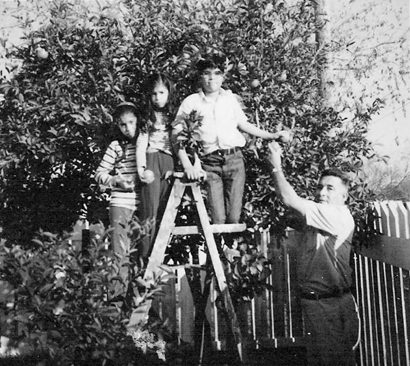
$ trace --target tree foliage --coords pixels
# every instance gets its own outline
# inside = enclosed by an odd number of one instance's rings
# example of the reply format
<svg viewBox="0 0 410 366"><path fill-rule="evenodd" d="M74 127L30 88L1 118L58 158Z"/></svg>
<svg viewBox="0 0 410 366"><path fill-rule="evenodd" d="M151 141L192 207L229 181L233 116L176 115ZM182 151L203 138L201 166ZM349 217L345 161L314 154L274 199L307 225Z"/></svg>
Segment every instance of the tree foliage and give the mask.
<svg viewBox="0 0 410 366"><path fill-rule="evenodd" d="M285 149L284 165L287 177L301 195L311 197L319 170L334 164L355 175L362 167L362 159L373 154L371 145L366 138L369 116L378 107L377 103L368 110L346 122L332 108L324 107L318 92L320 83L318 72L324 60L324 53L317 47L316 36L318 29L313 1L304 0L289 6L285 1L251 0L194 4L186 1L145 0L137 2L125 1L120 3L121 16L110 16L109 9L102 9L100 15L81 13L81 23L73 2L53 2L50 6L50 23L27 36L27 43L13 52L13 56L22 60L21 71L10 81L0 86L5 99L0 104L1 132L1 221L4 237L15 242L28 240L38 228L54 232L68 229L81 213L85 211L91 221L105 217L105 199L93 185L92 175L112 135L112 110L117 103L124 100L143 104L142 85L145 77L153 70L165 71L176 81L179 100L196 89L194 63L205 53L218 52L228 56L230 69L225 85L240 95L249 120L267 130L291 129L296 137ZM265 146L258 141L249 140L246 153L248 176L244 215L249 226L256 229L270 225L277 233L287 225L283 208L272 190L272 182L265 164ZM351 190L355 213L360 217L369 197L365 183L359 180Z"/></svg>

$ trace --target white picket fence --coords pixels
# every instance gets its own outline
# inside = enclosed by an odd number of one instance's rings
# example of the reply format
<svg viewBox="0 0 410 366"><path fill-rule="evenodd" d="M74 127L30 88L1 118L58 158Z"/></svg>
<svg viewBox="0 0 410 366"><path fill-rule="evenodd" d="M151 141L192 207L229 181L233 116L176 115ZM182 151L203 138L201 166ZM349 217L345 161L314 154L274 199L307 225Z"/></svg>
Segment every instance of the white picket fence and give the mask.
<svg viewBox="0 0 410 366"><path fill-rule="evenodd" d="M260 346L277 348L303 345L304 338L303 325L296 288L296 247L298 235L293 231L289 231L289 237L284 242L278 243L275 238L270 235L268 231L263 231L257 239L260 244L260 250L273 262L270 266L271 274L267 280L274 291L266 290L261 294L250 301L240 305L237 314L245 342L249 347L259 348ZM195 311L184 269L178 268L176 272L175 296L176 300L176 330L182 340L186 342L192 342L194 337L194 320ZM225 335L226 327L223 317L217 307L215 301L218 294L216 288L211 287L210 301L207 316L211 323L213 342L217 349L225 348L226 340Z"/></svg>
<svg viewBox="0 0 410 366"><path fill-rule="evenodd" d="M358 354L359 365L400 365L410 365L409 337L410 305L410 203L393 201L375 203L374 207L380 217L376 221L375 226L381 233L371 245L361 248L354 253L354 280L357 300L361 317L361 341ZM266 291L248 303L243 305L238 314L247 343L257 347L262 346L275 347L304 346L304 328L296 288L296 253L298 234L290 230L288 239L279 243L266 232L261 233L260 240L261 249L273 263L271 267L272 273L268 281L275 291ZM183 340L189 341L193 338L192 303L188 295L183 271L178 271L176 293L177 332ZM218 348L223 346L223 331L218 331L220 325L217 307L212 307L212 320L215 328L214 343Z"/></svg>
<svg viewBox="0 0 410 366"><path fill-rule="evenodd" d="M405 239L410 239L410 202L394 201L383 201L381 202L375 202L374 205L375 209L379 216L379 218L376 222L376 227L380 232L384 236Z"/></svg>
<svg viewBox="0 0 410 366"><path fill-rule="evenodd" d="M409 337L410 299L410 202L387 201L385 202L377 202L373 205L380 218L376 221L375 226L381 233L373 243L367 247L362 247L355 255L355 271L356 291L362 323L362 340L360 346L360 365L410 365Z"/></svg>

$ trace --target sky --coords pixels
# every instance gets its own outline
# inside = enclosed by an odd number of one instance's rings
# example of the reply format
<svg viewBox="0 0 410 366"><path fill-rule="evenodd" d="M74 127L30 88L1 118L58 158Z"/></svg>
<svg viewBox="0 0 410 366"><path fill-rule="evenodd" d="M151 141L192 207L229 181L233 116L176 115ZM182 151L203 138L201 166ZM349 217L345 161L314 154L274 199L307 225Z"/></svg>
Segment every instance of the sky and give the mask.
<svg viewBox="0 0 410 366"><path fill-rule="evenodd" d="M336 1L324 0L326 16L328 17L328 39L338 47L334 54L329 67L329 75L335 83L333 88L330 92L334 105L344 101L351 106L358 101L370 104L376 98L382 99L385 103L379 113L373 116L370 126L368 137L374 144L377 151L382 155L390 155L391 163L400 165L404 170L410 157L410 0L340 0ZM355 67L367 67L366 72L359 77Z"/></svg>

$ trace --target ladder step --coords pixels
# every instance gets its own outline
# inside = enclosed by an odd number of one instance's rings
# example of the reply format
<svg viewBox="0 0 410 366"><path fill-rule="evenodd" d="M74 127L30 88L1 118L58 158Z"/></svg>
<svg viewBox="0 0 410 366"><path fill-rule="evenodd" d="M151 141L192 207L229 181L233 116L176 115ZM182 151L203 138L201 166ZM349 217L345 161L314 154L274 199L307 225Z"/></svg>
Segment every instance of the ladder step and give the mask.
<svg viewBox="0 0 410 366"><path fill-rule="evenodd" d="M212 230L212 233L225 233L242 232L246 230L246 224L242 223L240 224L215 224L210 226ZM198 226L175 226L172 231L173 235L190 235L199 234L200 232Z"/></svg>
<svg viewBox="0 0 410 366"><path fill-rule="evenodd" d="M207 270L207 267L204 265L198 264L194 264L190 263L192 264L176 264L178 265L171 264L167 264L167 267L172 270L185 269L192 269Z"/></svg>

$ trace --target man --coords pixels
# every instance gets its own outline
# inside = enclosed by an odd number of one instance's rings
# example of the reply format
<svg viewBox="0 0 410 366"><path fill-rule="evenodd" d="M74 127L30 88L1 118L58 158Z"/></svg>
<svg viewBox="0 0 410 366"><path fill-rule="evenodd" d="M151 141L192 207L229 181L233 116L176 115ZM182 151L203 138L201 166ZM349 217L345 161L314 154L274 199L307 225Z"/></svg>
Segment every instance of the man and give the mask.
<svg viewBox="0 0 410 366"><path fill-rule="evenodd" d="M307 347L308 365L355 365L354 350L358 336L358 319L356 303L350 291L352 282L350 264L351 242L354 229L353 217L345 204L348 196L348 189L349 181L341 171L334 169L324 171L320 178L316 192L316 202L304 199L298 196L283 174L281 167L281 149L277 142L270 142L269 147L269 161L273 167L272 171L276 192L285 205L295 210L302 220L303 226L303 238L300 244L300 252L298 258L298 278L302 308L308 342Z"/></svg>

